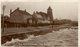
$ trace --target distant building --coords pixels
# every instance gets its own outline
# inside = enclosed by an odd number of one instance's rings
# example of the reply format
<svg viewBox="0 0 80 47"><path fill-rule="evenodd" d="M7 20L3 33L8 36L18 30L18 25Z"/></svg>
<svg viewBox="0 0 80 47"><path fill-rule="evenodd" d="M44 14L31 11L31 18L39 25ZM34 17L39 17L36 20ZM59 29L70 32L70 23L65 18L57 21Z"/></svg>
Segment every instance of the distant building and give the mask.
<svg viewBox="0 0 80 47"><path fill-rule="evenodd" d="M31 14L29 13L25 10L24 11L19 9L18 7L17 9L15 9L12 13L12 10L10 10L10 22L17 23L28 23L30 18L32 18Z"/></svg>
<svg viewBox="0 0 80 47"><path fill-rule="evenodd" d="M53 23L53 16L51 7L50 6L47 10L47 13L41 12L37 12L37 11L33 13L34 22L35 20L36 22L37 23L51 23L49 24Z"/></svg>
<svg viewBox="0 0 80 47"><path fill-rule="evenodd" d="M49 5L49 8L47 10L47 14L48 18L50 21L50 23L53 23L53 16L52 9Z"/></svg>
<svg viewBox="0 0 80 47"><path fill-rule="evenodd" d="M40 23L45 19L39 14L37 13L39 12L33 12L33 16L32 14L33 18L33 23L36 24Z"/></svg>
<svg viewBox="0 0 80 47"><path fill-rule="evenodd" d="M48 17L46 13L42 12L35 12L38 14L42 16L43 18L43 20L48 20L47 17Z"/></svg>

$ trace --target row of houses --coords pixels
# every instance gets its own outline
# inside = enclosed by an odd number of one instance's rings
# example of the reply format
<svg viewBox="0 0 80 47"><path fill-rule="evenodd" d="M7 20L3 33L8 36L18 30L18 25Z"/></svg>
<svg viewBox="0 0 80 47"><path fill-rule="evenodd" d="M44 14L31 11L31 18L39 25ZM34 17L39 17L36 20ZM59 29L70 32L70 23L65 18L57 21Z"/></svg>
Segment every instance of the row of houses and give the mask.
<svg viewBox="0 0 80 47"><path fill-rule="evenodd" d="M42 23L49 23L49 24L53 23L53 19L52 8L49 6L48 10L47 8L47 13L43 12L37 12L39 11L33 12L33 14L28 13L25 8L25 10L20 10L20 8L18 8L14 10L11 10L10 8L10 16L8 20L8 22L13 23L17 26L21 24L26 24L24 25L28 24L26 25L32 25L30 24L36 25Z"/></svg>

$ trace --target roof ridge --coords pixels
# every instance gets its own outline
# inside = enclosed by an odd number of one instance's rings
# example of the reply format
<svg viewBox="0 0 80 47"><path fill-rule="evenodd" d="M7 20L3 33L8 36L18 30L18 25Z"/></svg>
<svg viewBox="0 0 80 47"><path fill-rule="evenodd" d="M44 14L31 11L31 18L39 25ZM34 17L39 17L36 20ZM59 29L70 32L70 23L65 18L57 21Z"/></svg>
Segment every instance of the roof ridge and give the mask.
<svg viewBox="0 0 80 47"><path fill-rule="evenodd" d="M23 14L27 14L32 15L26 11L20 10L19 11Z"/></svg>
<svg viewBox="0 0 80 47"><path fill-rule="evenodd" d="M30 15L32 15L28 12L23 10L17 9L15 9L14 11L9 14L11 14L15 12L17 10L21 13L23 14Z"/></svg>

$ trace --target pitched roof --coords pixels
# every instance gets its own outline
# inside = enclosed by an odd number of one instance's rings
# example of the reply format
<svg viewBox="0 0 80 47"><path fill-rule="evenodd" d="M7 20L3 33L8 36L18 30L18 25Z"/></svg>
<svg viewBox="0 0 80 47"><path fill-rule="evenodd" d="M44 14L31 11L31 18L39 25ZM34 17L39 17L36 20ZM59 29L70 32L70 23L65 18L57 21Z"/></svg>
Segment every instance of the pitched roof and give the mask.
<svg viewBox="0 0 80 47"><path fill-rule="evenodd" d="M37 13L43 17L48 17L46 13L42 12L39 12Z"/></svg>
<svg viewBox="0 0 80 47"><path fill-rule="evenodd" d="M21 10L18 8L16 9L12 12L9 14L15 13L13 12L17 11L23 14L28 15L32 15L26 11Z"/></svg>
<svg viewBox="0 0 80 47"><path fill-rule="evenodd" d="M32 15L26 11L20 10L18 11L21 13L27 15Z"/></svg>

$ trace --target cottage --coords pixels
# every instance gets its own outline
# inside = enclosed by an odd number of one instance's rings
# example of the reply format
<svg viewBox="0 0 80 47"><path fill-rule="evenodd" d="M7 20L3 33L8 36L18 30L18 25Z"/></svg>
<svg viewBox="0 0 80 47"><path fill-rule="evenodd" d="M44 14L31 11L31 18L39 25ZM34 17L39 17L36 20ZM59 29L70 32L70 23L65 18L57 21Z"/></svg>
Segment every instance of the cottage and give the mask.
<svg viewBox="0 0 80 47"><path fill-rule="evenodd" d="M12 10L10 10L10 22L17 23L28 23L29 19L32 18L31 14L29 14L25 9L24 11L19 9L18 7L17 9L15 9L12 13Z"/></svg>
<svg viewBox="0 0 80 47"><path fill-rule="evenodd" d="M10 10L10 15L9 22L11 23L10 26L14 27L12 26L19 27L21 26L22 28L22 26L25 27L29 24L32 23L32 15L25 10L24 11L19 9L20 8L15 9L14 11Z"/></svg>

